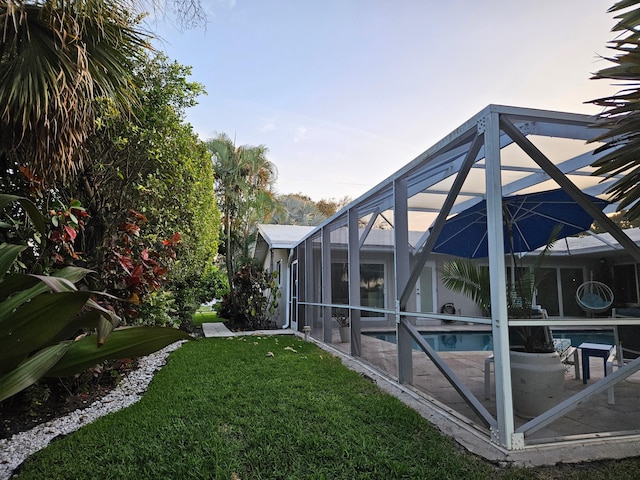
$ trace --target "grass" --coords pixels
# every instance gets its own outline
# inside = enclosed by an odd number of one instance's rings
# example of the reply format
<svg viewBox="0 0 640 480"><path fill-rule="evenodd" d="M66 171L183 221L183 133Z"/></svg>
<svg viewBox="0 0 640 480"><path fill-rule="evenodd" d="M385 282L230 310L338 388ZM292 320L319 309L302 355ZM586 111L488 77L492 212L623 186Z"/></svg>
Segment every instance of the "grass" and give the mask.
<svg viewBox="0 0 640 480"><path fill-rule="evenodd" d="M192 323L196 326L200 326L204 323L211 323L222 322L226 321L224 318L218 317L216 312L212 310L207 310L200 308L192 317Z"/></svg>
<svg viewBox="0 0 640 480"><path fill-rule="evenodd" d="M85 478L150 479L162 478L265 479L453 479L618 478L639 478L637 465L616 471L609 468L564 471L560 477L553 476L553 470L510 468L499 468L460 450L452 440L439 434L425 419L393 397L378 390L374 384L343 366L340 361L314 346L295 337L235 337L231 339L205 339L187 344L172 354L168 363L154 378L147 392L139 403L103 418L55 442L26 461L16 478L27 479ZM572 476L577 471L585 476Z"/></svg>

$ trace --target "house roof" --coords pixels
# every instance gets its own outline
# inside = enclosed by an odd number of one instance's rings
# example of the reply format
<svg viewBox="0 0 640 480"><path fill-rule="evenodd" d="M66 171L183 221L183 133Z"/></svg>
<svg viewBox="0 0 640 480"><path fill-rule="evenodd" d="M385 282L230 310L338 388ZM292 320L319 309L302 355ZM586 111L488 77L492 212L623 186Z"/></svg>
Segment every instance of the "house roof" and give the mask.
<svg viewBox="0 0 640 480"><path fill-rule="evenodd" d="M309 233L316 227L310 226L287 225L273 224L258 224L258 234L256 240L253 257L263 262L269 249L289 249L294 247Z"/></svg>
<svg viewBox="0 0 640 480"><path fill-rule="evenodd" d="M591 234L574 237L568 237L557 241L549 253L552 256L568 256L625 253L624 248L608 233ZM258 235L254 257L263 261L269 249L288 249L293 248L310 232L316 227L305 226L260 224L258 228ZM372 229L368 236L363 247L370 249L383 249L393 246L393 231L384 229ZM347 244L347 233L345 229L339 229L331 232L331 241L334 246ZM409 231L409 242L412 248L418 246L423 233L418 231ZM623 230L633 241L640 245L640 227ZM531 253L535 254L542 251L544 246Z"/></svg>
<svg viewBox="0 0 640 480"><path fill-rule="evenodd" d="M577 237L569 237L557 241L553 247L548 253L552 256L575 256L579 255L612 254L624 254L625 250L613 236L609 233L604 233L596 234L592 233L589 235L585 235ZM625 233L631 240L640 245L640 228L624 229ZM536 253L542 251L544 247L536 250Z"/></svg>

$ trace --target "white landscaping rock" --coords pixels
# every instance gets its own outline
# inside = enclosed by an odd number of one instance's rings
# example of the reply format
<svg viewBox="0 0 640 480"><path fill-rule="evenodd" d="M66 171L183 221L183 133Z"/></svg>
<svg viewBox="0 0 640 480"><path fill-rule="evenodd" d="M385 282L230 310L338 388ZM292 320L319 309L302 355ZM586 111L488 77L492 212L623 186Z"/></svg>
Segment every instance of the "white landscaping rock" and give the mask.
<svg viewBox="0 0 640 480"><path fill-rule="evenodd" d="M126 376L115 389L101 399L94 402L87 408L75 411L66 416L39 425L28 431L15 434L10 438L0 440L0 480L8 479L16 468L30 455L47 446L56 436L68 434L80 428L109 413L119 410L139 401L155 374L166 362L168 355L182 345L185 341L178 341L154 353L139 359L138 368Z"/></svg>

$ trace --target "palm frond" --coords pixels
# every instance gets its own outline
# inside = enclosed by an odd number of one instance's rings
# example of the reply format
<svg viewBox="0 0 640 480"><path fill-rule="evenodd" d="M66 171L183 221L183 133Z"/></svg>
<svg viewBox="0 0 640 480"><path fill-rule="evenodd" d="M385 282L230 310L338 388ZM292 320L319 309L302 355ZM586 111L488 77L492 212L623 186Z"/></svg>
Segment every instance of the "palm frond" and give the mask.
<svg viewBox="0 0 640 480"><path fill-rule="evenodd" d="M442 266L442 279L445 286L451 290L462 293L472 299L482 311L487 311L491 306L489 269L481 267L469 259L457 259L446 263Z"/></svg>
<svg viewBox="0 0 640 480"><path fill-rule="evenodd" d="M3 40L0 52L0 126L5 132L0 154L8 155L16 162L30 167L36 175L54 182L72 175L84 158L83 143L94 128L95 118L94 101L100 97L109 97L121 112L129 115L138 101L138 90L133 80L132 68L141 57L142 50L148 48L149 35L138 28L127 11L127 4L120 0L53 0L37 2L0 2L0 34Z"/></svg>
<svg viewBox="0 0 640 480"><path fill-rule="evenodd" d="M589 101L606 109L600 114L597 126L606 128L608 132L591 140L606 143L595 151L608 153L592 164L596 169L593 175L604 175L608 178L623 175L609 188L608 193L612 194L612 200L620 202L618 210L628 209L625 215L629 220L640 218L640 189L636 187L640 181L640 136L638 129L640 110L640 38L638 31L640 24L640 0L622 0L610 7L609 12L619 12L615 17L618 21L611 31L619 32L609 46L617 54L606 59L614 65L602 69L593 75L594 79L624 80L628 82L623 90L612 96Z"/></svg>

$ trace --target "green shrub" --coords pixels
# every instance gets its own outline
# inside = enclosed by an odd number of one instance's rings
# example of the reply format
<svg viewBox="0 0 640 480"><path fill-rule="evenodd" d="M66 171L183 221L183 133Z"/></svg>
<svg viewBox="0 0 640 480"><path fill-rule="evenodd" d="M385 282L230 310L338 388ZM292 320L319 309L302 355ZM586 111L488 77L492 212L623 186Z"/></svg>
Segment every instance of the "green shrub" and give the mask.
<svg viewBox="0 0 640 480"><path fill-rule="evenodd" d="M276 281L276 275L268 272L254 265L246 264L237 273L233 281L234 290L223 296L222 301L216 306L219 317L228 319L230 324L234 328L250 330L273 328L273 322L272 317L278 305L278 299L280 295Z"/></svg>
<svg viewBox="0 0 640 480"><path fill-rule="evenodd" d="M86 290L78 290L76 283L82 280L91 271L77 267L68 267L55 271L52 276L16 273L14 265L25 246L0 243L0 402L28 387L44 376L70 376L81 372L105 360L134 357L148 354L178 340L192 338L183 332L170 328L157 328L139 327L115 329L121 321L119 317L93 300L96 293ZM20 199L30 216L36 219L35 224L44 233L44 226L38 213L30 202ZM16 200L16 197L0 194L0 208Z"/></svg>

